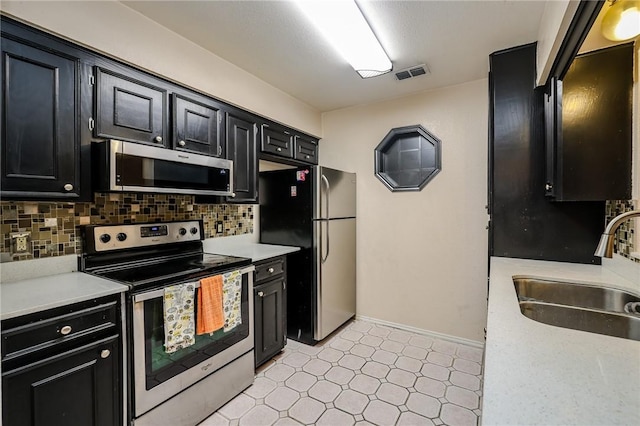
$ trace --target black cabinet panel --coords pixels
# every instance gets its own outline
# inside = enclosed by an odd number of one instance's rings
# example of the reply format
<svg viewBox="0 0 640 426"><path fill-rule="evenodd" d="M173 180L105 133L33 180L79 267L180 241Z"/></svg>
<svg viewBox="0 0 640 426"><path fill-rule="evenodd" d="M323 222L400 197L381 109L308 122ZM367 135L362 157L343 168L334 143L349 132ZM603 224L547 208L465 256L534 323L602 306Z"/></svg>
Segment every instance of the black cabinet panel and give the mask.
<svg viewBox="0 0 640 426"><path fill-rule="evenodd" d="M589 53L576 57L562 81L558 81L550 103L561 104L561 108L556 105L555 114L546 116L551 120L546 123L548 134L556 137L555 146L549 146L555 157L547 161L547 173L552 173L555 167L555 180L550 182L552 193L558 201L592 201L631 198L632 138L633 44L626 44Z"/></svg>
<svg viewBox="0 0 640 426"><path fill-rule="evenodd" d="M74 198L79 196L78 161L78 98L76 92L76 84L78 77L78 61L48 49L29 46L3 37L2 42L2 129L2 187L3 197L8 197Z"/></svg>
<svg viewBox="0 0 640 426"><path fill-rule="evenodd" d="M490 255L497 256L588 263L599 263L600 259L592 256L604 226L604 202L582 202L562 203L554 202L545 196L544 93L541 88L535 89L536 45L532 44L495 53L490 56L490 130L490 209L491 215L490 238Z"/></svg>
<svg viewBox="0 0 640 426"><path fill-rule="evenodd" d="M221 111L215 105L206 105L184 97L173 94L173 147L176 149L189 151L219 157L224 154L221 142L220 131L220 125L222 120Z"/></svg>
<svg viewBox="0 0 640 426"><path fill-rule="evenodd" d="M101 68L96 68L96 122L95 137L111 138L131 141L151 143L156 145L165 146L166 134L166 90Z"/></svg>
<svg viewBox="0 0 640 426"><path fill-rule="evenodd" d="M235 197L227 199L230 202L250 202L257 203L258 197L258 162L257 158L258 152L258 134L256 120L249 116L236 112L228 112L226 115L227 158L234 162L234 189Z"/></svg>
<svg viewBox="0 0 640 426"><path fill-rule="evenodd" d="M121 423L118 397L120 393L119 388L118 335L8 371L2 372L3 423L9 425L49 426L62 425L99 425L109 426Z"/></svg>
<svg viewBox="0 0 640 426"><path fill-rule="evenodd" d="M284 295L284 278L280 278L262 285L255 287L255 347L256 365L260 365L281 350L284 346L284 328L283 317L285 310L283 304L285 300Z"/></svg>
<svg viewBox="0 0 640 426"><path fill-rule="evenodd" d="M303 136L296 135L294 138L294 157L295 159L314 164L318 164L318 147L317 140L313 139Z"/></svg>
<svg viewBox="0 0 640 426"><path fill-rule="evenodd" d="M262 135L261 150L266 153L273 154L279 156L291 158L293 157L293 138L290 132L284 129L274 125L262 125Z"/></svg>

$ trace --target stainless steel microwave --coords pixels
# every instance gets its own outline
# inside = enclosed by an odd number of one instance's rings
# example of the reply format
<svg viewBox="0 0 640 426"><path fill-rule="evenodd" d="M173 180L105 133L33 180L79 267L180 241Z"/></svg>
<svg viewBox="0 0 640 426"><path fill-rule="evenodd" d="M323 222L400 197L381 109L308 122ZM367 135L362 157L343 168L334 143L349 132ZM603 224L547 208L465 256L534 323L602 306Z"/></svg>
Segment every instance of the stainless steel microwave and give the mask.
<svg viewBox="0 0 640 426"><path fill-rule="evenodd" d="M229 160L167 149L130 142L109 140L93 143L94 166L99 170L93 173L96 178L95 191L118 192L144 192L228 196L233 196L233 162Z"/></svg>

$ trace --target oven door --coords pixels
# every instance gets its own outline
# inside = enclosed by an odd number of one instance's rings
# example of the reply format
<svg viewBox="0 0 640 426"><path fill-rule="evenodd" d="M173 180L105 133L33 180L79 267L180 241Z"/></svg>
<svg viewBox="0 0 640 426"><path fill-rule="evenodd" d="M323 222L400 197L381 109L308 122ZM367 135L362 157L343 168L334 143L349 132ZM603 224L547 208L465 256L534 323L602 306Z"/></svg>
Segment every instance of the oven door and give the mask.
<svg viewBox="0 0 640 426"><path fill-rule="evenodd" d="M241 309L242 323L225 333L222 329L210 334L198 335L194 345L169 354L164 351L164 289L158 289L134 295L132 299L133 308L132 315L132 328L134 407L134 417L138 417L177 394L181 391L251 350L254 346L253 327L253 277L254 265L240 269L242 276Z"/></svg>

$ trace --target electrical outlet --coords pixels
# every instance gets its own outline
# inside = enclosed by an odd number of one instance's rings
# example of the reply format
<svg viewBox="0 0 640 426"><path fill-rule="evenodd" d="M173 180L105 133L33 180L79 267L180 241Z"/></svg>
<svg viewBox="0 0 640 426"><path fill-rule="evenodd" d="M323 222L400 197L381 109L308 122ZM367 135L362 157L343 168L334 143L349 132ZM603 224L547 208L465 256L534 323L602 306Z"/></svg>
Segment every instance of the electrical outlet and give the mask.
<svg viewBox="0 0 640 426"><path fill-rule="evenodd" d="M11 241L12 241L11 248L12 255L17 255L30 253L30 232L18 232L16 233L10 233Z"/></svg>
<svg viewBox="0 0 640 426"><path fill-rule="evenodd" d="M223 221L217 221L216 224L216 233L223 233L224 231L224 225Z"/></svg>

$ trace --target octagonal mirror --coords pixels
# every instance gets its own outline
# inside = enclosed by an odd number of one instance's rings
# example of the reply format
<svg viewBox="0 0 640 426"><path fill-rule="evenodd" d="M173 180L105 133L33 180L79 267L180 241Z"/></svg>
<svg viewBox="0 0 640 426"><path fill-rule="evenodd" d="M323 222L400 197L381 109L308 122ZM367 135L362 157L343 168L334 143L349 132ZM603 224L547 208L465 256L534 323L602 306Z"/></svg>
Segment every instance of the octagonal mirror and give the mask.
<svg viewBox="0 0 640 426"><path fill-rule="evenodd" d="M415 125L392 129L375 149L375 175L392 191L420 191L441 169L441 141L420 125Z"/></svg>

